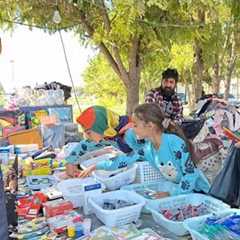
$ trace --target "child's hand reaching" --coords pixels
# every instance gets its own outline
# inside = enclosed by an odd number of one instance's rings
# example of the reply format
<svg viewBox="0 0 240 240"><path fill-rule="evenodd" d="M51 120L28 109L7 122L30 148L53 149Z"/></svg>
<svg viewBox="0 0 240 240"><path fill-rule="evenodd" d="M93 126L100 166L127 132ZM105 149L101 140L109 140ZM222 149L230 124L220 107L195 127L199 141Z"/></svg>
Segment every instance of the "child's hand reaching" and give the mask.
<svg viewBox="0 0 240 240"><path fill-rule="evenodd" d="M239 142L235 144L235 147L240 148L240 142Z"/></svg>
<svg viewBox="0 0 240 240"><path fill-rule="evenodd" d="M170 196L171 195L167 192L158 192L152 195L153 196L157 199L158 199Z"/></svg>
<svg viewBox="0 0 240 240"><path fill-rule="evenodd" d="M81 172L77 167L76 165L71 164L67 164L66 167L66 174L67 178L72 178L77 177L79 176Z"/></svg>
<svg viewBox="0 0 240 240"><path fill-rule="evenodd" d="M90 176L91 173L96 170L96 165L92 165L90 166L86 169L81 172L80 173L78 176L78 177L83 178Z"/></svg>

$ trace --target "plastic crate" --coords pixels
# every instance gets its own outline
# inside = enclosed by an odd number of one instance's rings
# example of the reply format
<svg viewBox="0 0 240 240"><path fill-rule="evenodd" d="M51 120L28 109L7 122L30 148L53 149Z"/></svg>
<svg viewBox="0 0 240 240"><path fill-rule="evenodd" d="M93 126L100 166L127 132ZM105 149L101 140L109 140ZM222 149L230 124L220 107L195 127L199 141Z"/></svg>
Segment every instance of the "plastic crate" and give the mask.
<svg viewBox="0 0 240 240"><path fill-rule="evenodd" d="M111 177L104 175L103 175L97 171L95 172L93 172L93 177L95 177L97 181L101 182L108 190L116 190L120 188L125 185L127 185L134 182L134 181L136 177L136 172L137 166L138 165L134 164L127 169L119 173L116 173L116 175Z"/></svg>
<svg viewBox="0 0 240 240"><path fill-rule="evenodd" d="M99 162L109 160L116 155L112 154L113 153L107 153L109 154L105 154L97 157L94 157L81 163L80 165L83 170L84 170L90 166L94 164L97 164ZM97 170L96 172L100 175L108 177L109 176L113 174L115 174L123 171L123 169L120 169L113 171ZM127 169L126 167L125 169Z"/></svg>
<svg viewBox="0 0 240 240"><path fill-rule="evenodd" d="M147 207L151 207L157 199L151 199L146 197L141 194L142 191L152 190L158 192L166 192L174 190L178 185L166 180L162 179L161 181L158 181L140 184L133 184L125 186L124 186L120 189L131 191L133 191L140 195L142 197L143 197L146 202L146 205L143 210L144 213L151 213L147 208Z"/></svg>
<svg viewBox="0 0 240 240"><path fill-rule="evenodd" d="M93 211L99 220L103 222L106 226L111 227L121 226L127 224L131 224L129 223L135 222L139 219L141 211L145 203L144 199L137 194L136 193L124 190L117 190L119 191L114 191L101 194L96 197L89 197L89 204L91 207ZM114 199L128 201L136 203L135 205L122 208L115 210L104 210L101 206L106 199L111 200L116 200Z"/></svg>
<svg viewBox="0 0 240 240"><path fill-rule="evenodd" d="M204 216L192 219L189 219L185 220L184 225L185 229L187 229L190 233L193 240L212 240L207 237L199 233L198 230L201 228L208 217L211 217L211 214L210 216ZM240 209L230 209L225 211L224 211L220 213L214 214L212 214L213 217L224 217L230 214L234 214L235 213L239 215L240 213Z"/></svg>
<svg viewBox="0 0 240 240"><path fill-rule="evenodd" d="M84 162L90 160L98 162L99 161L103 160L107 160L114 157L118 154L124 154L120 150L112 146L106 146L108 147L101 148L96 150L90 151L79 157L78 156L78 161L83 168L86 167L87 162ZM73 146L74 148L74 145Z"/></svg>
<svg viewBox="0 0 240 240"><path fill-rule="evenodd" d="M84 186L89 185L94 185L99 184L93 178L89 177L89 178L82 179L78 179L74 178L75 179L70 179L64 180L59 183L58 183L57 187L63 194L64 199L67 200L71 201L73 204L74 208L81 207L83 207L84 203ZM100 193L101 193L102 189L100 187L99 192Z"/></svg>
<svg viewBox="0 0 240 240"><path fill-rule="evenodd" d="M45 175L47 176L28 176L26 179L28 187L32 190L38 190L49 187L57 183L57 179L53 176L49 175L51 176Z"/></svg>
<svg viewBox="0 0 240 240"><path fill-rule="evenodd" d="M161 214L161 210L170 209L176 209L190 204L193 205L197 205L204 204L209 212L210 213L205 215L208 216L213 213L221 212L222 211L230 208L229 206L221 201L209 196L203 194L191 193L192 194L178 195L180 196L168 197L163 199L157 200L149 207L146 208L151 211L154 221L158 224L169 230L171 232L178 236L183 236L187 234L188 232L184 227L183 223L185 222L183 221L176 221L170 220L166 218ZM195 217L191 219L198 218L199 217Z"/></svg>
<svg viewBox="0 0 240 240"><path fill-rule="evenodd" d="M137 162L136 181L134 182L139 183L141 183L157 181L163 179L163 177L160 172L150 165L149 162L145 161L141 162Z"/></svg>

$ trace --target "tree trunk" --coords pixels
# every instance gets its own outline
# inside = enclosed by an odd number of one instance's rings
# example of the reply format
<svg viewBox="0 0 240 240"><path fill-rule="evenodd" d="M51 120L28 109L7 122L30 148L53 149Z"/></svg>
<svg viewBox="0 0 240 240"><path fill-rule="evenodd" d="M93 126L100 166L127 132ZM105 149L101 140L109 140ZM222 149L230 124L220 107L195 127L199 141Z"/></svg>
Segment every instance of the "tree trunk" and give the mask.
<svg viewBox="0 0 240 240"><path fill-rule="evenodd" d="M195 101L196 101L202 96L202 92L203 88L202 89L203 77L204 68L203 55L202 57L203 53L200 43L201 42L197 39L195 39L195 71L196 73L193 79L193 85L195 92ZM205 12L202 10L198 10L198 23L203 24L205 23Z"/></svg>
<svg viewBox="0 0 240 240"><path fill-rule="evenodd" d="M213 93L217 93L215 94L219 93L220 89L220 78L219 69L220 71L219 62L219 57L217 53L215 56L215 62L213 66L213 87L212 89Z"/></svg>
<svg viewBox="0 0 240 240"><path fill-rule="evenodd" d="M195 102L196 104L195 97L195 93L193 85L193 79L191 71L189 71L191 70L187 71L185 76L187 81L185 82L186 86L186 93L188 97L188 102L189 112L192 112L195 108Z"/></svg>
<svg viewBox="0 0 240 240"><path fill-rule="evenodd" d="M127 86L127 114L130 115L132 114L135 108L139 103L139 88L141 72L141 64L139 55L140 53L140 41L139 37L134 36L136 37L133 37L131 46L129 50L129 68Z"/></svg>
<svg viewBox="0 0 240 240"><path fill-rule="evenodd" d="M202 49L199 45L199 43L196 39L195 44L195 69L196 73L194 76L193 81L193 85L194 89L195 101L196 101L202 96L202 92L203 88L202 89L203 77L203 72L204 68L202 56Z"/></svg>
<svg viewBox="0 0 240 240"><path fill-rule="evenodd" d="M129 79L129 81L128 85L126 89L127 93L127 111L127 115L131 115L134 111L134 110L139 103L139 89L140 77L136 76L131 79Z"/></svg>
<svg viewBox="0 0 240 240"><path fill-rule="evenodd" d="M229 58L227 66L227 71L225 80L225 84L224 99L227 100L228 100L229 96L231 82L232 74L234 70L236 64L236 60L237 58L235 44L236 44L235 39L235 34L233 33L232 41L231 46L229 52Z"/></svg>

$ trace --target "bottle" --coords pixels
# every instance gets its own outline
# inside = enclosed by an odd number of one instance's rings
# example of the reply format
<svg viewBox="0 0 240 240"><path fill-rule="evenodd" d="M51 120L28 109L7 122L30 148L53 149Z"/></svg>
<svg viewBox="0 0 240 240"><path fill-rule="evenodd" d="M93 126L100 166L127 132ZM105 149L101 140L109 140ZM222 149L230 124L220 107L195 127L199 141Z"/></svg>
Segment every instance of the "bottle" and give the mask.
<svg viewBox="0 0 240 240"><path fill-rule="evenodd" d="M74 238L76 233L75 232L75 226L73 225L71 225L67 227L67 234L69 238Z"/></svg>
<svg viewBox="0 0 240 240"><path fill-rule="evenodd" d="M82 224L80 223L79 223L75 225L75 237L78 238L83 236L84 234L84 229Z"/></svg>

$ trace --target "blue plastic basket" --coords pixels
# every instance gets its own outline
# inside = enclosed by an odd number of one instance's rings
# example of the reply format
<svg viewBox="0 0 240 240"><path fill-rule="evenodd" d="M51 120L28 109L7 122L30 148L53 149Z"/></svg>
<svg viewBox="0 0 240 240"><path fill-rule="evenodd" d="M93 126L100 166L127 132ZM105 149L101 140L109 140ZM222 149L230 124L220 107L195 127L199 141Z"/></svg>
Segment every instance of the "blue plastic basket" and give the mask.
<svg viewBox="0 0 240 240"><path fill-rule="evenodd" d="M183 236L187 234L188 230L185 229L183 225L184 221L176 221L170 220L166 218L161 214L161 210L182 208L182 207L190 204L193 205L198 205L203 204L207 209L209 213L205 215L208 216L213 213L216 213L224 211L230 208L229 206L221 201L209 196L202 194L190 193L192 194L178 195L180 196L168 197L163 199L157 200L152 203L150 207L146 208L151 211L154 221L158 224L169 230L171 232L178 236ZM198 218L200 217L195 217L191 219Z"/></svg>
<svg viewBox="0 0 240 240"><path fill-rule="evenodd" d="M172 183L172 182L162 179L160 180L147 183L139 184L133 184L121 187L123 188L120 189L122 189L135 192L142 197L143 197L146 202L146 206L143 208L143 212L146 213L152 213L146 208L148 207L150 207L155 204L153 203L158 200L154 199L151 199L146 196L144 196L140 193L143 191L150 191L152 190L158 192L167 192L171 190L172 192L177 186L177 184Z"/></svg>
<svg viewBox="0 0 240 240"><path fill-rule="evenodd" d="M210 240L209 238L199 233L198 230L200 230L207 218L212 216L213 217L224 217L230 214L234 214L235 213L239 215L240 213L240 209L228 209L230 210L226 210L220 213L210 215L206 216L204 216L192 219L188 219L184 222L184 226L190 233L193 240Z"/></svg>

